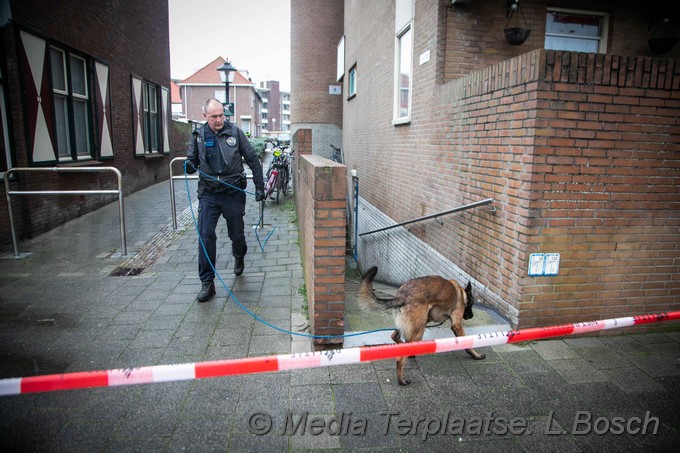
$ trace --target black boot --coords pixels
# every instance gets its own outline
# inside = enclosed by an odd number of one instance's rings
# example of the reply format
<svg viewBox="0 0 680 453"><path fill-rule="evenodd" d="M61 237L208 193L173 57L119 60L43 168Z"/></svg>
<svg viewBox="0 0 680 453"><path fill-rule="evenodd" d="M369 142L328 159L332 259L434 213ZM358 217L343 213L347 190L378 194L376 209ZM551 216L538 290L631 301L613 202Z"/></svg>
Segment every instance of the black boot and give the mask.
<svg viewBox="0 0 680 453"><path fill-rule="evenodd" d="M237 258L235 256L234 271L234 275L239 276L243 273L244 269L244 259L243 257Z"/></svg>
<svg viewBox="0 0 680 453"><path fill-rule="evenodd" d="M216 293L215 287L213 281L202 282L202 287L200 291L197 296L198 302L205 302L212 298Z"/></svg>

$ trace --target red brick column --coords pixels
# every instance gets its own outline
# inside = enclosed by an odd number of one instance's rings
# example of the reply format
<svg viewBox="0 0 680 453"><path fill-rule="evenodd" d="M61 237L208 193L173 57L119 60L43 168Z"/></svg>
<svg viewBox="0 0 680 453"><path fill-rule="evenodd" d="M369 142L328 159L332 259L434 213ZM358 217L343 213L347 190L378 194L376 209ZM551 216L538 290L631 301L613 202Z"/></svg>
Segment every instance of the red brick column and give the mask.
<svg viewBox="0 0 680 453"><path fill-rule="evenodd" d="M309 311L311 331L314 335L332 336L344 334L345 272L346 195L346 167L324 158L310 154L312 131L307 129L300 129L293 135L293 147L296 151L297 156L295 164L294 183L299 226L299 234ZM343 338L315 338L313 343L315 350L342 346Z"/></svg>

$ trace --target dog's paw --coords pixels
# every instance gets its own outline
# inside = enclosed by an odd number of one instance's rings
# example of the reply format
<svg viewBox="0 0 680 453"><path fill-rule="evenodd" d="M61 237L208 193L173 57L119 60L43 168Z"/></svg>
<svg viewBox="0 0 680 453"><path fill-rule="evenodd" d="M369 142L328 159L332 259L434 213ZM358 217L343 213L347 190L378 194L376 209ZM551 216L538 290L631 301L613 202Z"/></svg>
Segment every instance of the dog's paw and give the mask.
<svg viewBox="0 0 680 453"><path fill-rule="evenodd" d="M475 360L484 360L486 356L484 353L479 353L476 351L468 349L466 349L465 352Z"/></svg>
<svg viewBox="0 0 680 453"><path fill-rule="evenodd" d="M406 379L401 379L403 380L398 380L399 385L402 386L406 386L410 385L410 381Z"/></svg>

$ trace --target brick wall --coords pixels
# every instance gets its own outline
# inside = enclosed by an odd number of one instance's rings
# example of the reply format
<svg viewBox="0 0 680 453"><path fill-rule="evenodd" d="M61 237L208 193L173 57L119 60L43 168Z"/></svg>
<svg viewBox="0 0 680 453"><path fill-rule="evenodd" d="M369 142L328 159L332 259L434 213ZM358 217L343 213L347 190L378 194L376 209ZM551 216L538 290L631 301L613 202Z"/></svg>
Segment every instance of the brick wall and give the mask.
<svg viewBox="0 0 680 453"><path fill-rule="evenodd" d="M311 130L301 129L293 134L292 145L298 156L294 163L294 175L293 180L299 226L299 234L310 318L311 332L315 335L344 335L344 329L345 273L346 185L346 167L324 158L310 154L312 137ZM321 338L313 340L313 346L317 349L342 346L343 338Z"/></svg>
<svg viewBox="0 0 680 453"><path fill-rule="evenodd" d="M501 312L517 325L525 323L521 302L526 279L528 255L527 242L534 234L531 223L533 215L528 205L535 195L530 184L533 167L533 148L538 98L537 79L542 63L542 51L534 51L474 73L443 86L442 94L452 102L444 110L451 120L448 124L442 124L449 150L445 160L447 171L442 174L440 185L454 188L457 205L494 197L495 214L484 209L476 209L454 216L440 229L424 228L415 232L469 274L475 282L474 286L481 299Z"/></svg>
<svg viewBox="0 0 680 453"><path fill-rule="evenodd" d="M538 98L533 157L532 196L528 206L534 224L528 246L530 251L542 249L560 251L563 269L557 279L536 279L527 284L521 299L523 316L532 324L554 323L564 319L577 320L605 318L676 309L680 306L680 247L680 94L680 64L677 60L554 52L546 52L544 71L537 87Z"/></svg>
<svg viewBox="0 0 680 453"><path fill-rule="evenodd" d="M291 92L295 94L291 104L291 123L330 123L342 128L342 110L343 96L329 94L329 85L341 84L336 80L336 48L343 34L343 2L321 2L314 0L291 0Z"/></svg>
<svg viewBox="0 0 680 453"><path fill-rule="evenodd" d="M400 281L432 270L451 269L449 274L472 278L476 294L521 327L589 320L676 309L680 306L679 264L680 222L680 123L680 95L680 66L677 61L536 50L444 85L439 95L448 101L433 108L444 119L441 152L418 150L421 161L418 172L387 190L396 197L403 197L401 187L411 184L416 195L430 184L432 205L420 213L412 203L391 210L379 209L395 222L406 220L459 204L493 196L497 213L475 210L443 219L441 224L431 221L410 227L408 232L379 233L360 242L360 256L398 267L381 275L383 279ZM360 206L359 217L369 215L373 224L390 224L370 210L383 202L378 190L382 175L359 168L361 190L369 206ZM560 275L552 277L527 277L528 254L537 252L561 253ZM436 184L426 176L434 169L438 174ZM455 264L435 264L433 257ZM397 257L410 256L402 265ZM441 193L448 202L439 201Z"/></svg>
<svg viewBox="0 0 680 453"><path fill-rule="evenodd" d="M130 1L103 4L66 0L51 3L47 10L41 1L12 2L12 23L1 30L3 51L6 66L3 75L8 98L8 107L11 111L12 138L16 159L14 167L28 167L22 83L19 77L16 37L18 27L47 38L60 45L107 63L110 69L111 105L114 158L94 165L116 166L123 173L125 194L131 193L167 178L167 165L177 152L183 153L186 139L170 130L171 155L148 160L133 153L131 74L135 74L155 84L170 88L168 18L168 3L156 0ZM20 238L33 236L114 200L116 196L70 196L50 197L18 197L13 201L14 215ZM35 178L21 177L15 187L22 190L50 188L64 190L87 187L104 187L111 180L101 173L95 176L47 175ZM0 243L7 244L11 243L6 215L0 215ZM3 196L0 209L7 212Z"/></svg>
<svg viewBox="0 0 680 453"><path fill-rule="evenodd" d="M463 189L466 193L493 196L500 210L494 222L471 216L457 239L462 245L461 254L469 256L467 269L485 288L508 304L497 306L521 327L598 319L675 309L680 305L678 253L680 199L676 188L680 186L680 128L678 122L680 70L674 60L544 51L535 51L463 78L455 87L461 103L456 103L451 139L468 176ZM554 277L527 277L528 254L537 252L561 253L560 274Z"/></svg>

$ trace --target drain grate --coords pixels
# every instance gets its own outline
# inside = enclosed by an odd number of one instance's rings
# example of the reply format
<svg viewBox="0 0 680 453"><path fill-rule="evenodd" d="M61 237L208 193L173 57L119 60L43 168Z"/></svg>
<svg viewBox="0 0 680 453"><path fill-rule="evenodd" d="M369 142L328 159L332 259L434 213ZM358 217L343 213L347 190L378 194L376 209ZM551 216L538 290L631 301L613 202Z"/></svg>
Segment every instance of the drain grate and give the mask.
<svg viewBox="0 0 680 453"><path fill-rule="evenodd" d="M109 276L136 276L141 274L145 269L144 267L131 267L119 266L110 273Z"/></svg>
<svg viewBox="0 0 680 453"><path fill-rule="evenodd" d="M193 209L197 209L198 201L197 199L192 206L188 206L179 217L177 230L173 230L171 222L164 227L142 246L136 255L128 259L122 263L111 272L108 276L137 276L143 273L147 268L152 267L156 261L165 251L172 242L187 229L193 219L191 213Z"/></svg>

